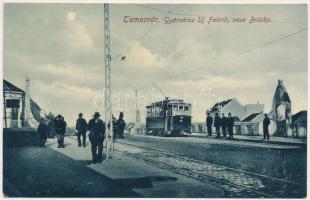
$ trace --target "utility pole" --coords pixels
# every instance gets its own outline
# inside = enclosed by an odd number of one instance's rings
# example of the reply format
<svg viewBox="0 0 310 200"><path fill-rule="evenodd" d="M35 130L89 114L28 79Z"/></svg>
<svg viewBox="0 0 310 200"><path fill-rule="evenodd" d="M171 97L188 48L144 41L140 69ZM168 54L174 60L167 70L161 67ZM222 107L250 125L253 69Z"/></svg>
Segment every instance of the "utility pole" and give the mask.
<svg viewBox="0 0 310 200"><path fill-rule="evenodd" d="M109 4L105 3L104 6L104 38L105 36L104 43L105 49L104 53L105 59L105 108L106 130L106 159L113 158L114 153L113 132L112 108L111 93L111 63L110 42L110 30L109 9Z"/></svg>
<svg viewBox="0 0 310 200"><path fill-rule="evenodd" d="M136 133L134 134L140 134L140 121L141 123L140 112L138 106L138 96L137 92L138 92L136 89L135 94L135 100L136 116L135 131Z"/></svg>
<svg viewBox="0 0 310 200"><path fill-rule="evenodd" d="M30 118L31 112L30 97L30 80L28 76L26 77L25 92L25 119L24 119L30 126Z"/></svg>
<svg viewBox="0 0 310 200"><path fill-rule="evenodd" d="M6 104L5 92L3 89L3 102L4 116L5 124L5 128L7 128L7 113L6 109L7 111Z"/></svg>

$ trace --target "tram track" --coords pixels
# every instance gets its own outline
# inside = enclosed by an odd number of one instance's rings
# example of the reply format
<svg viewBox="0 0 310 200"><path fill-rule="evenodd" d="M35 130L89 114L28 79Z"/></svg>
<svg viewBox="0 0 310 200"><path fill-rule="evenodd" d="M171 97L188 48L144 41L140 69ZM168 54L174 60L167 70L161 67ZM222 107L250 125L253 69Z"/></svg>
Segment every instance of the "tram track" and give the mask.
<svg viewBox="0 0 310 200"><path fill-rule="evenodd" d="M210 181L214 182L231 195L226 197L263 197L274 198L285 197L288 189L299 192L304 189L305 185L303 184L292 181L255 173L210 163L206 161L198 160L184 156L166 152L158 149L147 147L142 145L138 145L118 140L114 143L131 147L136 148L136 150L140 149L140 152L135 151L131 152L127 150L122 150L116 147L116 151L123 153L129 156L155 165L164 168L168 168L174 172L185 175L189 177L201 180ZM270 187L272 186L277 186L284 189L282 192L273 191Z"/></svg>

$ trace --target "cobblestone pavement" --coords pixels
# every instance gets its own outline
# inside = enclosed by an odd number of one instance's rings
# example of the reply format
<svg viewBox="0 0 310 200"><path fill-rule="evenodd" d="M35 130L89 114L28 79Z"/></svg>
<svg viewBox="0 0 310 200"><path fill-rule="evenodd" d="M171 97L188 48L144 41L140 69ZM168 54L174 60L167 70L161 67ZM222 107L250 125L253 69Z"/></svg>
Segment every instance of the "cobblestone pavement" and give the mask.
<svg viewBox="0 0 310 200"><path fill-rule="evenodd" d="M301 197L305 194L306 186L295 182L266 176L264 175L257 174L213 164L209 162L196 160L185 157L167 153L153 149L143 147L135 146L131 144L127 144L122 141L115 144L116 150L124 153L127 155L139 160L143 160L149 164L191 177L204 182L212 182L225 191L225 197L253 197L257 198L264 197Z"/></svg>

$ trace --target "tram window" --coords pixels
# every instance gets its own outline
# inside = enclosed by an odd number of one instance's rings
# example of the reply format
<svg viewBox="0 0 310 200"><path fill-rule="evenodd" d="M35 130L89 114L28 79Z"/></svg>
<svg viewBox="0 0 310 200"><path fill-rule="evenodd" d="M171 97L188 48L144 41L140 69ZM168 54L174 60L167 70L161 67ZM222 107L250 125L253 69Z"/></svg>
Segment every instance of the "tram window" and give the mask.
<svg viewBox="0 0 310 200"><path fill-rule="evenodd" d="M147 108L147 116L150 117L152 113L150 108Z"/></svg>

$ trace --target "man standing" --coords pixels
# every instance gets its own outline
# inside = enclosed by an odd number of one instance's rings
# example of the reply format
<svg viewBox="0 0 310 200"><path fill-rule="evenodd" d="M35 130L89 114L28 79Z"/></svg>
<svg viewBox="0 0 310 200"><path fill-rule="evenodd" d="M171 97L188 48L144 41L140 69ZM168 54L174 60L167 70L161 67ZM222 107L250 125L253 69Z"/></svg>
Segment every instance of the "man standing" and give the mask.
<svg viewBox="0 0 310 200"><path fill-rule="evenodd" d="M218 113L216 113L215 116L214 120L214 124L215 130L217 135L216 138L220 138L220 132L221 118L220 118Z"/></svg>
<svg viewBox="0 0 310 200"><path fill-rule="evenodd" d="M209 111L207 115L206 124L207 128L208 136L212 136L212 131L213 117L212 119L211 115Z"/></svg>
<svg viewBox="0 0 310 200"><path fill-rule="evenodd" d="M268 142L269 140L269 128L268 128L270 124L270 120L267 114L263 114L265 115L265 117L263 121L263 129L264 139L263 137L264 141L266 138Z"/></svg>
<svg viewBox="0 0 310 200"><path fill-rule="evenodd" d="M55 119L55 126L57 135L58 143L58 148L65 148L64 143L64 137L66 130L66 126L67 126L66 122L65 122L63 117L60 115L58 115Z"/></svg>
<svg viewBox="0 0 310 200"><path fill-rule="evenodd" d="M87 128L87 124L86 120L82 117L84 115L81 113L80 112L79 117L76 122L77 137L78 141L78 146L81 147L81 135L83 139L83 147L86 147L86 136Z"/></svg>
<svg viewBox="0 0 310 200"><path fill-rule="evenodd" d="M105 135L105 123L99 118L100 116L99 112L95 112L93 119L90 120L88 124L88 128L90 132L89 135L89 139L91 143L92 159L93 164L95 164L97 162L102 162L103 143ZM97 150L98 148L98 152L97 154Z"/></svg>
<svg viewBox="0 0 310 200"><path fill-rule="evenodd" d="M39 137L39 142L40 148L43 147L45 147L45 145L47 138L48 126L46 124L44 119L42 118L39 125L37 130Z"/></svg>
<svg viewBox="0 0 310 200"><path fill-rule="evenodd" d="M48 137L53 138L54 138L56 134L54 122L54 119L50 119L48 123Z"/></svg>
<svg viewBox="0 0 310 200"><path fill-rule="evenodd" d="M118 125L118 129L120 138L124 138L124 130L126 126L126 124L123 118L124 118L124 116L123 112L120 112L119 118L117 123Z"/></svg>
<svg viewBox="0 0 310 200"><path fill-rule="evenodd" d="M227 125L229 134L229 138L227 139L233 139L233 133L234 119L231 115L231 113L229 113L228 116L227 121Z"/></svg>
<svg viewBox="0 0 310 200"><path fill-rule="evenodd" d="M224 138L226 138L226 131L227 123L227 119L224 113L222 113L221 124L222 133Z"/></svg>

